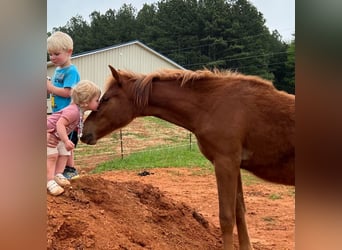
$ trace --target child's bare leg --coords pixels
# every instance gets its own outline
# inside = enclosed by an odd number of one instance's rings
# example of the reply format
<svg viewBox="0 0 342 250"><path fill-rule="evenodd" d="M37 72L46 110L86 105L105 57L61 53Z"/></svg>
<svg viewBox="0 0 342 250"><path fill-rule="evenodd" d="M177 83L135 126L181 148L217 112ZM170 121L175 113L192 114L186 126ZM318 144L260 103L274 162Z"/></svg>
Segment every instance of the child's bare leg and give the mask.
<svg viewBox="0 0 342 250"><path fill-rule="evenodd" d="M70 152L71 154L68 158L66 165L72 167L74 167L74 150L71 150Z"/></svg>
<svg viewBox="0 0 342 250"><path fill-rule="evenodd" d="M58 154L51 154L53 155L48 155L47 158L47 181L52 180L54 179L56 168L56 163L58 158Z"/></svg>
<svg viewBox="0 0 342 250"><path fill-rule="evenodd" d="M69 155L59 155L58 159L57 160L56 167L54 175L61 173L63 173L66 163L69 157Z"/></svg>
<svg viewBox="0 0 342 250"><path fill-rule="evenodd" d="M64 189L55 182L57 181L54 180L56 168L56 164L58 160L58 154L50 154L52 155L47 155L47 188L50 194L55 196L59 195L64 192Z"/></svg>
<svg viewBox="0 0 342 250"><path fill-rule="evenodd" d="M65 165L69 157L69 155L60 155L58 158L56 166L55 176L54 180L61 186L65 186L70 185L70 183L67 179L67 178L62 175L64 174L62 174L65 168Z"/></svg>

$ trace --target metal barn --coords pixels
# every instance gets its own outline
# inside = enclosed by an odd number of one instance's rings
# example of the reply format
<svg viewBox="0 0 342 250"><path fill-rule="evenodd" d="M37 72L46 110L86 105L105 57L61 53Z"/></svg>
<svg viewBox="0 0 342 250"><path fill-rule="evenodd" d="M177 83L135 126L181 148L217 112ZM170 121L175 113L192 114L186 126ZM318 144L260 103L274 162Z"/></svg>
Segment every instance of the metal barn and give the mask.
<svg viewBox="0 0 342 250"><path fill-rule="evenodd" d="M155 51L142 43L138 41L134 41L126 43L79 54L72 57L72 63L77 66L80 73L81 79L87 79L92 81L99 85L102 91L106 77L111 73L108 67L109 64L118 69L123 69L141 73L149 73L163 68L180 69L185 69L176 63ZM51 62L47 62L47 76L52 76L54 72L55 68ZM51 105L49 95L47 98L47 113L51 113Z"/></svg>

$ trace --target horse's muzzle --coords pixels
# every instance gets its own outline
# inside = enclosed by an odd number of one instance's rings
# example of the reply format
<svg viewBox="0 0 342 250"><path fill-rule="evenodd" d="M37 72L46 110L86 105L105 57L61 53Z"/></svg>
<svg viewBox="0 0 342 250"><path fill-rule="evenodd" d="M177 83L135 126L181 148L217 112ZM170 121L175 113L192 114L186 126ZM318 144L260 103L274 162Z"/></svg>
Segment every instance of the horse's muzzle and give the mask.
<svg viewBox="0 0 342 250"><path fill-rule="evenodd" d="M90 145L95 145L97 141L94 137L93 134L89 133L87 134L83 134L81 138L80 139L82 142Z"/></svg>

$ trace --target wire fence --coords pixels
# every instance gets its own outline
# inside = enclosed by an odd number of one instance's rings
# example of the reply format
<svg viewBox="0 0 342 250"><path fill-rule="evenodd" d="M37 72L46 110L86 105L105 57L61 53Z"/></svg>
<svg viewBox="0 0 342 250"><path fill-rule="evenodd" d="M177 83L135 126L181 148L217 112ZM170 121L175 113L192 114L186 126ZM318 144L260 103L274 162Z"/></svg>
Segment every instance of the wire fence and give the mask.
<svg viewBox="0 0 342 250"><path fill-rule="evenodd" d="M196 142L196 138L192 133L185 129L155 117L141 117L134 120L127 126L119 130L115 131L99 140L96 145L87 145L79 141L77 146L74 151L75 159L75 165L84 168L92 168L101 163L120 158L122 159L133 153L145 151L156 151L166 147L170 148L183 147L185 151L191 149Z"/></svg>

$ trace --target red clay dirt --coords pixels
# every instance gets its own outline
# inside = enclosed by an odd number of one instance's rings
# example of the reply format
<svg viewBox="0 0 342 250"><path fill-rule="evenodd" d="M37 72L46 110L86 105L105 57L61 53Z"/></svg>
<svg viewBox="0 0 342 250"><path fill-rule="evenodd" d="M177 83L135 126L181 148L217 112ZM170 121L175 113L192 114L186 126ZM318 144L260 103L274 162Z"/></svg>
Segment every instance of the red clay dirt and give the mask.
<svg viewBox="0 0 342 250"><path fill-rule="evenodd" d="M78 179L72 181L71 187L66 189L65 193L57 197L47 196L47 249L153 249L157 250L180 249L222 249L221 233L219 228L218 215L218 204L215 178L213 173L194 168L161 168L148 170L152 174L145 176L139 176L137 171L112 171L99 174L84 174ZM252 242L254 249L294 249L294 230L295 222L294 211L295 201L294 188L263 182L244 186L244 190L247 210L246 216ZM235 244L237 249L237 236L235 232Z"/></svg>

